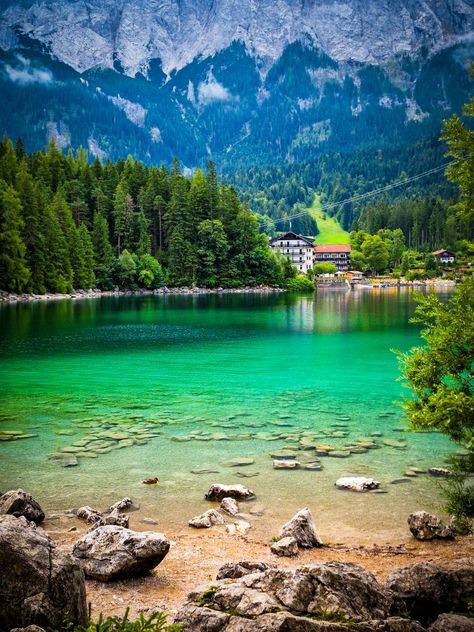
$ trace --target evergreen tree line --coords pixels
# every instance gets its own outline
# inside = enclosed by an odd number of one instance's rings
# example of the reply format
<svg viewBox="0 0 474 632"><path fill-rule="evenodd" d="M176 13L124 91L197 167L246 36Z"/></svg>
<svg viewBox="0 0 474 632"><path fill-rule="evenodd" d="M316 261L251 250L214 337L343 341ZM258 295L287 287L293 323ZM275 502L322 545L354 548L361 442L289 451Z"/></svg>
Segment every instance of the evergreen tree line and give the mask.
<svg viewBox="0 0 474 632"><path fill-rule="evenodd" d="M238 287L265 284L284 285L294 274L284 258L273 253L269 247L267 236L259 234L257 220L247 204L241 202L234 188L218 183L214 165L210 161L206 174L199 170L189 179L182 174L177 160L168 171L165 167L149 167L131 158L103 164L97 159L90 165L84 148L64 155L52 140L47 150L28 155L20 139L15 144L5 135L0 144L0 289L13 292L66 292L97 287L101 289L146 287L155 288L164 282L173 286Z"/></svg>
<svg viewBox="0 0 474 632"><path fill-rule="evenodd" d="M382 149L375 151L356 151L349 153L336 152L325 154L304 162L262 167L251 167L247 170L237 172L228 178L250 201L252 208L261 216L260 220L267 234L275 234L271 219L280 219L293 213L298 213L311 206L316 192L324 205L334 203L375 190L393 182L401 181L405 177L423 172L446 161L444 154L445 148L436 141L421 141L412 145L392 150ZM427 198L434 198L446 211L456 193L455 187L440 174L434 174L402 187L394 189L383 198L374 198L376 206L391 204L405 208L404 213L420 216L419 206L430 202ZM327 212L334 215L346 230L361 228L368 229L358 221L366 215L368 207L364 201L343 204ZM306 214L292 222L293 229L304 234L318 234L317 226L310 215ZM418 234L415 226L412 239L404 228L408 241L412 241L414 248L422 247L433 238ZM438 234L438 241L434 246L441 246L446 239L452 239L453 226L449 226L448 235ZM394 221L392 226L380 224L377 229L403 227ZM290 225L278 221L277 230L288 230Z"/></svg>

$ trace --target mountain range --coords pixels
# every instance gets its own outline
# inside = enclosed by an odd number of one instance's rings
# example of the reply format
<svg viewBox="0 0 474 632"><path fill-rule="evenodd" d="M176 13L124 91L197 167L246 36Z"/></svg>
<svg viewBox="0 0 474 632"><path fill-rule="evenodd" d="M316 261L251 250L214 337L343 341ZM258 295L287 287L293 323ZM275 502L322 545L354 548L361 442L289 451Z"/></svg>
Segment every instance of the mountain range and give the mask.
<svg viewBox="0 0 474 632"><path fill-rule="evenodd" d="M14 138L21 136L30 151L43 147L53 135L61 147L82 145L101 159L131 154L147 162L170 162L175 155L190 169L201 165L212 157L222 170L230 171L250 165L303 162L321 154L401 148L439 135L441 120L460 110L472 90L466 67L474 52L474 4L463 0L5 0L0 8L0 127Z"/></svg>

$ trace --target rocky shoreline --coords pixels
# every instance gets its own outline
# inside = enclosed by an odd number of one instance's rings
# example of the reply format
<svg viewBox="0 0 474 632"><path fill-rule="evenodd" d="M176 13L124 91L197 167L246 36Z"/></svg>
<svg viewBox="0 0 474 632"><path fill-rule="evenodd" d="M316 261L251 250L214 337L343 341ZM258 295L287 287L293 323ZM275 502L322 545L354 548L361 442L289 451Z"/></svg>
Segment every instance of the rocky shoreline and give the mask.
<svg viewBox="0 0 474 632"><path fill-rule="evenodd" d="M108 291L96 289L84 290L79 290L69 293L64 294L58 293L30 294L26 293L21 294L17 294L0 291L0 303L35 302L64 300L95 299L106 297L138 296L191 295L228 294L242 294L279 293L288 291L282 288L262 285L262 286L235 288L215 288L183 287L172 288L164 287L153 290L116 290Z"/></svg>
<svg viewBox="0 0 474 632"><path fill-rule="evenodd" d="M66 610L72 614L74 623L84 623L87 617L86 601L92 602L94 614L122 614L129 605L133 605L134 615L163 610L182 626L183 632L237 632L258 631L347 632L351 630L397 632L473 632L474 621L470 618L474 588L474 569L471 538L454 541L454 533L440 533L440 523L423 512L411 516L410 529L421 549L407 547L338 547L322 543L308 508L302 510L280 529L279 551L269 543L254 544L247 539L244 532L224 530L224 518L212 530L194 529L195 537L182 532L168 537L156 531L129 530L129 519L138 508L130 498L124 498L102 513L87 507L59 516L45 516L38 502L23 490L12 490L0 497L0 562L10 568L0 586L0 603L9 604L0 611L0 629L8 631L17 627L35 624L45 628L59 625ZM207 492L208 499L222 504L214 513L233 519L239 502L251 500L253 492L244 487L215 484ZM169 598L178 576L182 579L180 591ZM289 548L299 558L296 565L287 558ZM422 542L432 538L443 538L439 544Z"/></svg>

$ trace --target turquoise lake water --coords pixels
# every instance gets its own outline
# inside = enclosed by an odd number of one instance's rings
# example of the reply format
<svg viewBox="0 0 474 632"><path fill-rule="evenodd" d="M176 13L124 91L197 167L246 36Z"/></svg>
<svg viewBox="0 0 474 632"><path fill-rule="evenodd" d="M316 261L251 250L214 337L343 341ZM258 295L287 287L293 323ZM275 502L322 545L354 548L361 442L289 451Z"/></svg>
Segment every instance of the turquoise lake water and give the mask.
<svg viewBox="0 0 474 632"><path fill-rule="evenodd" d="M270 538L295 511L308 504L326 541L389 541L406 536L407 512L417 509L438 509L439 493L436 480L424 473L404 483L392 484L411 467L426 468L440 464L455 447L439 433L407 434L398 403L402 393L394 349L406 350L420 341L419 330L408 321L415 307L411 291L323 292L308 296L286 294L137 297L9 305L0 308L0 433L21 432L36 436L0 443L0 490L21 487L31 492L49 513L86 504L102 509L127 494L141 504L140 515L157 519L160 530L176 533L187 529L187 519L212 506L202 498L210 483L241 483L254 489L258 500L242 507L264 515L251 517L251 538ZM345 458L320 456L321 470L274 471L270 455L285 450L295 452L303 467L315 459L315 445L327 445L337 450L365 438L374 441L375 447ZM387 494L359 494L337 491L334 480L345 475L369 475L380 481ZM232 467L224 462L245 457L255 459L252 465ZM64 467L64 458L74 453L79 461L77 467ZM141 479L158 476L160 485L144 486Z"/></svg>

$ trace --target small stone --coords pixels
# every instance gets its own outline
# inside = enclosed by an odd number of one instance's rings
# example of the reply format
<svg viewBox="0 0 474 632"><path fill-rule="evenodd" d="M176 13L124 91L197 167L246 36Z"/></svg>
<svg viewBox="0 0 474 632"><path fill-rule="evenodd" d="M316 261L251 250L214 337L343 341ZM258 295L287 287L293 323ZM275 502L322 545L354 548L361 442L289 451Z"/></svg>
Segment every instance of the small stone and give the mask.
<svg viewBox="0 0 474 632"><path fill-rule="evenodd" d="M140 522L145 524L156 525L159 523L157 521L153 519L148 517L143 517L145 518L140 519Z"/></svg>
<svg viewBox="0 0 474 632"><path fill-rule="evenodd" d="M220 508L222 510L229 515L234 516L239 513L239 508L238 504L234 498L226 497L221 501Z"/></svg>
<svg viewBox="0 0 474 632"><path fill-rule="evenodd" d="M209 528L215 525L221 525L225 523L223 516L217 510L211 509L202 514L194 517L187 523L191 526L197 528Z"/></svg>
<svg viewBox="0 0 474 632"><path fill-rule="evenodd" d="M403 477L401 478L395 479L391 481L391 484L394 485L407 483L411 483L412 482L411 478L407 477Z"/></svg>
<svg viewBox="0 0 474 632"><path fill-rule="evenodd" d="M350 451L346 450L333 450L328 453L329 458L330 457L337 458L345 458L350 457L351 453Z"/></svg>
<svg viewBox="0 0 474 632"><path fill-rule="evenodd" d="M250 489L240 484L232 485L225 485L217 483L211 485L205 496L206 500L215 500L220 501L227 496L238 500L247 500L255 497L255 493Z"/></svg>
<svg viewBox="0 0 474 632"><path fill-rule="evenodd" d="M72 455L71 456L67 456L63 459L62 464L63 467L75 467L79 465L79 462L77 457Z"/></svg>
<svg viewBox="0 0 474 632"><path fill-rule="evenodd" d="M274 459L273 462L273 469L298 469L300 466L300 462L295 460L283 459Z"/></svg>
<svg viewBox="0 0 474 632"><path fill-rule="evenodd" d="M371 478L361 477L342 477L337 480L335 484L338 489L342 489L347 490L358 492L365 492L369 490L379 489L380 483Z"/></svg>
<svg viewBox="0 0 474 632"><path fill-rule="evenodd" d="M433 467L428 470L431 475L435 477L447 477L451 475L451 471L449 469L442 467Z"/></svg>
<svg viewBox="0 0 474 632"><path fill-rule="evenodd" d="M294 537L289 536L283 538L276 542L272 544L271 549L272 553L278 556L282 556L291 557L297 555L298 551L298 543Z"/></svg>

